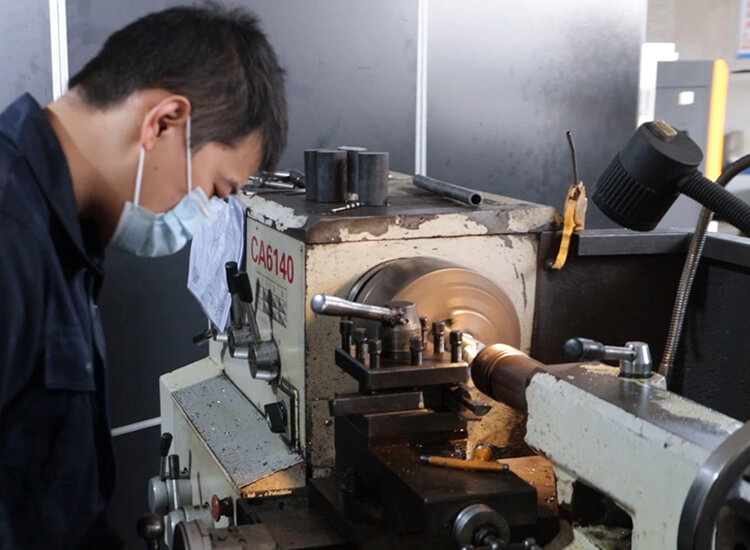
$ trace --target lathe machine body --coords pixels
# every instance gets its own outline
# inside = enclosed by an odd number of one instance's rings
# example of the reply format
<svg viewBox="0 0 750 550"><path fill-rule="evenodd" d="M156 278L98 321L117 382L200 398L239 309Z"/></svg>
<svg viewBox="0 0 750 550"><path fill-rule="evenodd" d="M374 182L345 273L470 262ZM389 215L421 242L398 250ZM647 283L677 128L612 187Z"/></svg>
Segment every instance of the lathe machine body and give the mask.
<svg viewBox="0 0 750 550"><path fill-rule="evenodd" d="M356 383L333 362L333 350L340 344L339 328L336 319L315 316L309 307L312 296L321 293L345 297L352 287L375 266L397 259L434 258L480 274L506 292L510 312L508 342L528 351L531 343L539 236L541 231L554 228L558 218L553 208L490 194L479 208L470 208L412 187L409 178L398 178L391 182L390 206L363 208L334 215L330 205L307 202L300 192L267 191L238 198L247 209L246 269L255 292L256 317L263 339L274 339L280 352L280 376L272 382L252 378L247 361L230 357L227 343L211 340L209 357L161 377L162 430L175 434L173 451L180 455L184 465L191 457L194 499L214 493L224 496L252 496L283 493L304 486L307 478L327 474L334 467L333 422L328 403L336 394L355 391ZM492 439L503 445L509 436L501 417L511 411L499 406L493 417L478 423L474 439ZM262 415L265 405L284 401L289 425L286 436L270 433ZM444 292L443 300L457 288L429 288L429 292Z"/></svg>

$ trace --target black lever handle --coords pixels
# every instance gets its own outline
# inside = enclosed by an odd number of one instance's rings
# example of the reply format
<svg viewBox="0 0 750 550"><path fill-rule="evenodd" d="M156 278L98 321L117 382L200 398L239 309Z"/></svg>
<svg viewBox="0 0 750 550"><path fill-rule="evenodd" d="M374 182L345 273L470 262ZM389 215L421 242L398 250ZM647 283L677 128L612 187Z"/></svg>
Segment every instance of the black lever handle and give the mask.
<svg viewBox="0 0 750 550"><path fill-rule="evenodd" d="M235 294L237 291L235 282L235 278L238 272L238 266L237 262L232 261L225 263L225 268L227 283L228 290L230 294Z"/></svg>
<svg viewBox="0 0 750 550"><path fill-rule="evenodd" d="M253 292L247 272L242 271L235 274L234 279L235 289L239 296L241 301L250 304L253 302Z"/></svg>
<svg viewBox="0 0 750 550"><path fill-rule="evenodd" d="M179 455L175 454L168 456L168 469L169 479L174 480L179 479L180 471L180 464Z"/></svg>
<svg viewBox="0 0 750 550"><path fill-rule="evenodd" d="M166 432L162 434L160 441L160 457L164 458L168 456L169 449L173 438L172 433Z"/></svg>
<svg viewBox="0 0 750 550"><path fill-rule="evenodd" d="M605 359L606 351L604 344L587 338L571 338L566 341L564 345L564 352L566 360L571 361L600 361Z"/></svg>

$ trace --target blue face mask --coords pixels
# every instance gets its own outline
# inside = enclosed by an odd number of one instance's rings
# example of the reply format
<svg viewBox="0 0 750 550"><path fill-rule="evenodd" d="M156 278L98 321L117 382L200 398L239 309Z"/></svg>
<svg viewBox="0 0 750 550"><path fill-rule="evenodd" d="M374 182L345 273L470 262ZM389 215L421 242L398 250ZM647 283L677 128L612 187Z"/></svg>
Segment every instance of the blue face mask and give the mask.
<svg viewBox="0 0 750 550"><path fill-rule="evenodd" d="M141 145L135 187L134 200L126 202L110 244L116 249L128 252L141 257L155 257L173 254L183 248L207 218L209 200L201 188L192 189L192 169L190 127L190 117L186 123L187 193L176 206L164 213L154 213L140 206L139 202L145 157L145 150Z"/></svg>

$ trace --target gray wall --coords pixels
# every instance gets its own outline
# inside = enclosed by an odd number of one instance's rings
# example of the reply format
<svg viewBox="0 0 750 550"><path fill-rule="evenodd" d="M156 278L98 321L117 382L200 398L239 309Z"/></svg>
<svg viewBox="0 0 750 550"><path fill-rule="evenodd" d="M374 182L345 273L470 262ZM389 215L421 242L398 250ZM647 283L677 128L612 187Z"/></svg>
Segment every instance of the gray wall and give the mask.
<svg viewBox="0 0 750 550"><path fill-rule="evenodd" d="M573 176L565 132L571 130L575 138L581 177L592 192L595 180L634 131L636 120L640 48L645 27L646 3L642 0L580 0L572 3L548 0L520 3L510 0L487 2L471 0L458 3L454 0L433 0L430 5L429 34L427 165L428 175L472 187L555 206L560 210ZM610 225L590 201L588 227Z"/></svg>
<svg viewBox="0 0 750 550"><path fill-rule="evenodd" d="M52 100L52 89L48 0L30 0L24 1L0 0L0 111L6 106L24 92L31 93L40 104L44 105Z"/></svg>

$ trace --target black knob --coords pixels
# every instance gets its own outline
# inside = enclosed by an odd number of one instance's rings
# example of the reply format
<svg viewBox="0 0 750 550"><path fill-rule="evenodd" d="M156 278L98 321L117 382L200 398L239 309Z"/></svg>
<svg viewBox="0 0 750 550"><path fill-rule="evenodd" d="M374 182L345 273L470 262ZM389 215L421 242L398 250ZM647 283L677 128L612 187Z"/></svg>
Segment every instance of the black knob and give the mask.
<svg viewBox="0 0 750 550"><path fill-rule="evenodd" d="M164 530L163 517L157 514L153 513L144 515L138 518L136 525L136 531L138 536L146 541L146 546L148 550L159 550L159 540L164 536Z"/></svg>
<svg viewBox="0 0 750 550"><path fill-rule="evenodd" d="M160 457L164 458L168 456L169 449L173 438L172 433L166 432L161 435L160 444Z"/></svg>
<svg viewBox="0 0 750 550"><path fill-rule="evenodd" d="M583 361L602 360L606 358L605 345L599 342L590 339L582 338L571 338L565 342L564 349L565 359L569 361Z"/></svg>
<svg viewBox="0 0 750 550"><path fill-rule="evenodd" d="M283 433L286 431L287 417L285 404L282 402L268 403L264 407L266 420L269 428L272 433Z"/></svg>
<svg viewBox="0 0 750 550"><path fill-rule="evenodd" d="M233 294L237 292L235 281L235 276L238 271L238 266L237 262L232 261L225 263L225 268L227 284L228 289L230 294Z"/></svg>
<svg viewBox="0 0 750 550"><path fill-rule="evenodd" d="M209 328L194 336L192 339L193 344L198 345L203 345L216 335L216 330L213 326Z"/></svg>

